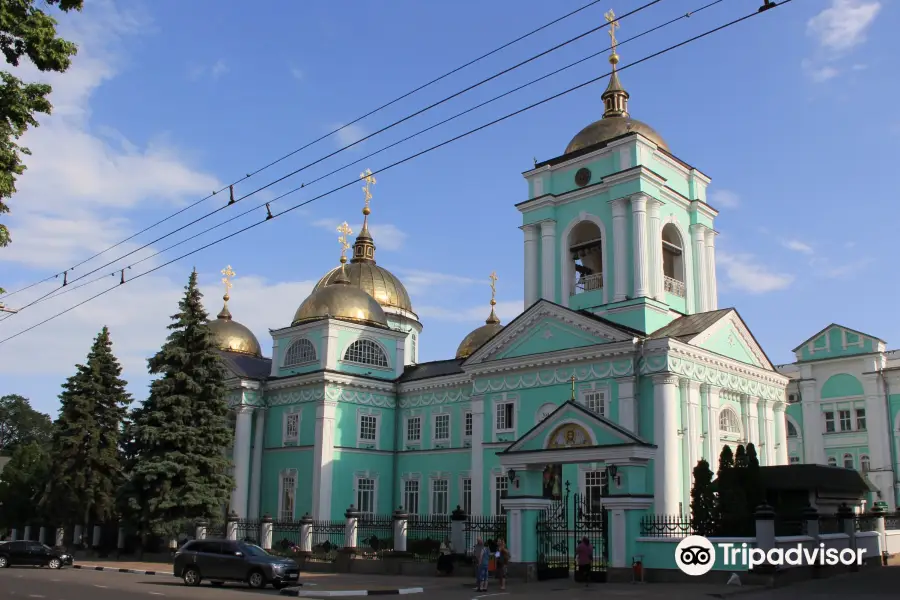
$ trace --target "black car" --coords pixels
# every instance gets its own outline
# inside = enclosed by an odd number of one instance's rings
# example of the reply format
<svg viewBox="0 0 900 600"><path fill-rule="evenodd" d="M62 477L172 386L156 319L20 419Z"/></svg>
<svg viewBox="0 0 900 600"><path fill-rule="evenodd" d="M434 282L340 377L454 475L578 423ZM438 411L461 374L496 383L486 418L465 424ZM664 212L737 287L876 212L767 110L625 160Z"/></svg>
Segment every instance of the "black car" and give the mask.
<svg viewBox="0 0 900 600"><path fill-rule="evenodd" d="M221 585L227 581L247 582L251 588L261 589L270 584L278 590L297 582L299 578L299 565L293 560L272 555L258 546L243 542L215 539L189 541L175 554L173 575L182 579L186 585L195 586L200 584L203 579L208 580L214 585Z"/></svg>
<svg viewBox="0 0 900 600"><path fill-rule="evenodd" d="M64 566L73 564L73 557L65 551L52 548L38 542L30 541L12 541L0 543L0 568L5 568L11 566L46 566L52 569L59 569Z"/></svg>

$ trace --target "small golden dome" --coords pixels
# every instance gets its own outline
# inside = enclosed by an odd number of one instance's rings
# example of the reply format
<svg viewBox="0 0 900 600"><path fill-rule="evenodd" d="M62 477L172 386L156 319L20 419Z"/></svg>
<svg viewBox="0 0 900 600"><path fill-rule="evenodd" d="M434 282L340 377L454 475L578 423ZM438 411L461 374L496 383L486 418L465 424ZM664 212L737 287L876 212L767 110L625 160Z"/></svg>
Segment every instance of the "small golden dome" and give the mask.
<svg viewBox="0 0 900 600"><path fill-rule="evenodd" d="M565 155L593 145L608 141L630 133L637 133L649 139L666 152L670 148L660 135L650 126L638 120L627 117L605 117L589 125L580 131L570 142L566 148Z"/></svg>
<svg viewBox="0 0 900 600"><path fill-rule="evenodd" d="M377 265L374 261L368 262L356 262L352 262L343 267L350 286L358 289L374 299L383 307L397 308L415 314L412 307L408 292L398 278L386 269ZM332 285L338 279L341 269L340 265L323 276L313 289L313 293Z"/></svg>
<svg viewBox="0 0 900 600"><path fill-rule="evenodd" d="M227 295L226 302L216 319L208 322L210 333L217 348L224 351L246 354L258 357L262 356L261 347L258 340L249 328L233 320L227 305Z"/></svg>
<svg viewBox="0 0 900 600"><path fill-rule="evenodd" d="M356 322L361 324L387 327L387 318L380 304L360 287L354 286L342 272L342 266L350 270L346 265L342 265L317 284L310 296L302 303L295 313L292 326L307 322L324 318L331 318ZM330 283L323 283L333 274L335 279Z"/></svg>
<svg viewBox="0 0 900 600"><path fill-rule="evenodd" d="M496 315L494 307L496 306L495 294L496 290L495 286L497 279L496 273L492 272L490 276L491 283L492 297L490 302L491 308L491 312L484 325L477 328L468 334L462 341L458 347L456 355L456 359L463 359L468 357L503 329L500 320Z"/></svg>

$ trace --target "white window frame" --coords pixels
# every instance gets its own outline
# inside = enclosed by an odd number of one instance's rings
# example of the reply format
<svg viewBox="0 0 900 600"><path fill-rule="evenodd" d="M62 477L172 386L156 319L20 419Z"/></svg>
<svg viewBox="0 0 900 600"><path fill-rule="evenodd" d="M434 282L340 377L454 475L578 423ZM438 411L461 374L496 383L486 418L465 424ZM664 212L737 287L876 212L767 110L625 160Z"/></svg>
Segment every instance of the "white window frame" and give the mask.
<svg viewBox="0 0 900 600"><path fill-rule="evenodd" d="M302 413L300 407L293 407L283 412L282 417L282 446L299 445L300 432L302 421ZM293 436L289 434L289 422L296 416L296 431Z"/></svg>
<svg viewBox="0 0 900 600"><path fill-rule="evenodd" d="M452 434L452 415L448 412L444 412L442 408L431 413L431 425L432 443L445 445L450 443ZM438 429L437 425L439 416L440 418L446 417L447 423L446 437L438 437Z"/></svg>
<svg viewBox="0 0 900 600"><path fill-rule="evenodd" d="M730 406L725 406L720 411L718 417L719 421L718 426L721 435L741 439L743 436L743 428L741 419L736 410ZM724 422L737 431L730 430L723 426Z"/></svg>
<svg viewBox="0 0 900 600"><path fill-rule="evenodd" d="M860 470L864 474L868 473L871 469L871 462L870 458L868 454L861 454L859 458Z"/></svg>
<svg viewBox="0 0 900 600"><path fill-rule="evenodd" d="M293 520L296 514L297 506L298 474L297 469L285 469L279 472L278 503L278 513L279 520ZM292 478L293 484L292 488L293 494L293 506L289 518L285 519L284 496L286 490L285 483L290 478Z"/></svg>
<svg viewBox="0 0 900 600"><path fill-rule="evenodd" d="M603 486L609 488L608 481L608 476L605 467L600 464L589 465L593 468L579 468L580 490L581 488L585 501L590 501L594 493L588 490L599 488L599 497L603 497ZM587 510L592 510L593 506L589 505ZM594 480L589 486L589 479Z"/></svg>
<svg viewBox="0 0 900 600"><path fill-rule="evenodd" d="M411 414L406 416L404 429L405 431L404 437L407 444L416 445L420 445L422 441L424 425L424 420L421 414ZM410 427L414 421L418 421L418 438L410 438Z"/></svg>
<svg viewBox="0 0 900 600"><path fill-rule="evenodd" d="M854 455L851 453L843 453L841 463L844 468L851 469L856 469L856 463ZM850 466L847 465L849 459Z"/></svg>
<svg viewBox="0 0 900 600"><path fill-rule="evenodd" d="M517 430L519 408L518 395L516 394L503 393L492 397L491 410L492 430L495 435L511 433L515 434ZM513 405L512 416L512 423L503 428L498 428L498 411L500 407L506 405Z"/></svg>
<svg viewBox="0 0 900 600"><path fill-rule="evenodd" d="M827 457L827 462L828 466L833 467L837 467L837 461L836 457L832 456Z"/></svg>
<svg viewBox="0 0 900 600"><path fill-rule="evenodd" d="M341 362L364 367L369 368L388 371L393 370L391 363L391 358L383 344L373 338L366 336L362 336L348 343L341 354L342 358ZM346 358L351 347L356 343L365 341L374 344L384 357L386 365L382 365L352 360Z"/></svg>
<svg viewBox="0 0 900 600"><path fill-rule="evenodd" d="M436 515L447 515L451 513L450 502L450 491L451 487L449 478L440 476L438 477L432 477L430 480L429 514ZM444 506L444 511L439 513L436 507L437 503L436 500L439 493L443 494ZM447 488L440 493L437 488L439 484L444 484Z"/></svg>
<svg viewBox="0 0 900 600"><path fill-rule="evenodd" d="M843 433L853 431L853 414L851 409L838 409L838 422L840 427L839 431ZM846 420L844 417L844 413L846 413ZM846 429L844 426L846 422Z"/></svg>
<svg viewBox="0 0 900 600"><path fill-rule="evenodd" d="M827 410L823 412L824 428L823 430L825 434L832 433L837 433L837 422L835 418L835 410ZM829 431L829 422L831 424L831 428Z"/></svg>
<svg viewBox="0 0 900 600"><path fill-rule="evenodd" d="M403 509L411 514L420 514L422 503L421 474L407 474L401 478L401 496L403 504ZM416 506L414 511L410 511L407 500L407 484L412 484L415 483Z"/></svg>
<svg viewBox="0 0 900 600"><path fill-rule="evenodd" d="M504 488L507 492L507 499L509 496L509 483L507 475L498 471L493 471L491 474L491 503L490 510L492 515L497 516L504 513L502 511L502 506L498 507L498 504L502 504L500 495L501 495ZM499 482L503 485L498 485Z"/></svg>
<svg viewBox="0 0 900 600"><path fill-rule="evenodd" d="M318 360L318 353L314 343L306 337L297 338L291 339L284 354L282 361L282 368L293 368L316 363ZM304 341L308 342L313 354L312 358L302 361L294 363L288 363L288 357L292 347Z"/></svg>
<svg viewBox="0 0 900 600"><path fill-rule="evenodd" d="M467 410L463 412L462 418L463 420L463 440L471 440L473 436L474 432L474 418L472 410Z"/></svg>
<svg viewBox="0 0 900 600"><path fill-rule="evenodd" d="M602 394L601 404L602 412L598 415L606 419L610 418L609 412L610 400L609 386L604 383L593 382L579 386L578 395L578 401L581 406L590 412L595 413L589 407L587 401L588 395L597 393Z"/></svg>
<svg viewBox="0 0 900 600"><path fill-rule="evenodd" d="M867 431L867 415L865 407L854 407L854 420L853 424L856 431ZM861 421L862 426L859 425Z"/></svg>
<svg viewBox="0 0 900 600"><path fill-rule="evenodd" d="M469 473L462 473L459 478L459 505L465 512L468 515L472 513L472 500L473 478Z"/></svg>
<svg viewBox="0 0 900 600"><path fill-rule="evenodd" d="M356 423L357 443L357 447L373 447L373 449L380 449L380 441L381 439L380 432L382 417L381 411L376 409L358 409ZM364 439L362 436L362 421L364 416L375 418L375 440Z"/></svg>
<svg viewBox="0 0 900 600"><path fill-rule="evenodd" d="M373 516L378 514L379 474L368 471L362 471L354 474L354 488L353 486L355 504L355 508L362 514ZM363 480L370 480L373 482L372 497L372 511L363 512L361 504L359 501L360 483Z"/></svg>

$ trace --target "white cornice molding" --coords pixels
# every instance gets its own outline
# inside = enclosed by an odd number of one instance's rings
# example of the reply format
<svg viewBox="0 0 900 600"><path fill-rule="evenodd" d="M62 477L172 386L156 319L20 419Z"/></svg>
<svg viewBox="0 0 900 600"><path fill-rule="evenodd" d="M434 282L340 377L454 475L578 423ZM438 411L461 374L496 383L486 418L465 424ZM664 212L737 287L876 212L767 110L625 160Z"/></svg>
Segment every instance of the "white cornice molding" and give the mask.
<svg viewBox="0 0 900 600"><path fill-rule="evenodd" d="M504 471L510 466L546 464L550 460L563 463L608 462L614 461L617 466L645 465L656 456L656 448L651 446L641 446L636 444L627 446L598 446L571 448L549 452L545 450L523 451L510 454L498 453L500 464Z"/></svg>
<svg viewBox="0 0 900 600"><path fill-rule="evenodd" d="M636 142L635 138L623 138L609 143L605 146L585 155L581 155L571 159L555 164L546 164L538 168L527 171L522 174L524 178L529 179L539 173L548 171L552 172L566 170L581 166L590 162L605 158L609 155L629 147Z"/></svg>
<svg viewBox="0 0 900 600"><path fill-rule="evenodd" d="M362 378L349 374L318 371L318 372L269 381L267 387L267 391L274 391L320 384L320 385L333 384L345 387L379 392L392 395L396 395L396 385L391 382L382 382L366 378Z"/></svg>
<svg viewBox="0 0 900 600"><path fill-rule="evenodd" d="M621 497L611 496L604 496L602 502L604 507L611 509L643 509L650 508L653 504L654 499L651 497L635 497L625 496Z"/></svg>
<svg viewBox="0 0 900 600"><path fill-rule="evenodd" d="M472 381L471 376L466 373L442 376L438 376L426 379L399 384L397 388L399 394L411 394L415 393L461 386L471 385Z"/></svg>
<svg viewBox="0 0 900 600"><path fill-rule="evenodd" d="M786 389L790 379L773 370L771 371L724 357L674 339L667 338L669 354L682 358L714 367L725 372L779 388Z"/></svg>
<svg viewBox="0 0 900 600"><path fill-rule="evenodd" d="M690 210L712 220L719 215L718 211L711 206L697 199L690 201Z"/></svg>

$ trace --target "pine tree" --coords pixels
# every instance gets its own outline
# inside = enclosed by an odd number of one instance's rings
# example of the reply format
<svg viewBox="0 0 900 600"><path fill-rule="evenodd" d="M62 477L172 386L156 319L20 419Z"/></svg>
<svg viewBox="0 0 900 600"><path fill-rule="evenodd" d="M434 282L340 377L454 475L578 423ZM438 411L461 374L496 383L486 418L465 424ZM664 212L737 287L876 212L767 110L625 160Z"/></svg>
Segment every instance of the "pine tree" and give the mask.
<svg viewBox="0 0 900 600"><path fill-rule="evenodd" d="M744 445L738 445L734 457L734 464L735 468L740 469L746 468L748 465L748 459Z"/></svg>
<svg viewBox="0 0 900 600"><path fill-rule="evenodd" d="M707 461L702 458L693 470L693 486L691 490L691 509L692 523L698 535L707 536L711 535L715 528L717 517L717 510L716 497L712 484L713 474Z"/></svg>
<svg viewBox="0 0 900 600"><path fill-rule="evenodd" d="M113 352L108 328L104 327L95 339L84 365L77 365L75 374L66 381L60 396L61 406L51 442L51 465L50 478L42 500L42 505L46 514L65 523L98 523L111 520L116 511L116 493L123 480L123 468L120 447L121 427L132 397L125 390L126 382L120 378L122 369Z"/></svg>
<svg viewBox="0 0 900 600"><path fill-rule="evenodd" d="M723 473L734 467L734 460L733 453L729 445L725 445L721 451L718 463L717 478L721 477Z"/></svg>
<svg viewBox="0 0 900 600"><path fill-rule="evenodd" d="M765 491L763 487L759 461L755 446L752 442L747 445L747 471L744 478L744 486L749 508L755 512L756 507L765 502Z"/></svg>
<svg viewBox="0 0 900 600"><path fill-rule="evenodd" d="M227 472L230 462L225 454L232 442L232 434L227 422L228 408L225 396L224 373L207 325L208 316L202 305L196 271L191 274L183 299L168 328L171 332L161 350L148 361L150 373L160 376L151 383L149 397L131 416L129 453L134 457L131 477L126 493L142 532L171 533L172 525L186 519L211 518L221 511L221 506L228 502L234 484Z"/></svg>

